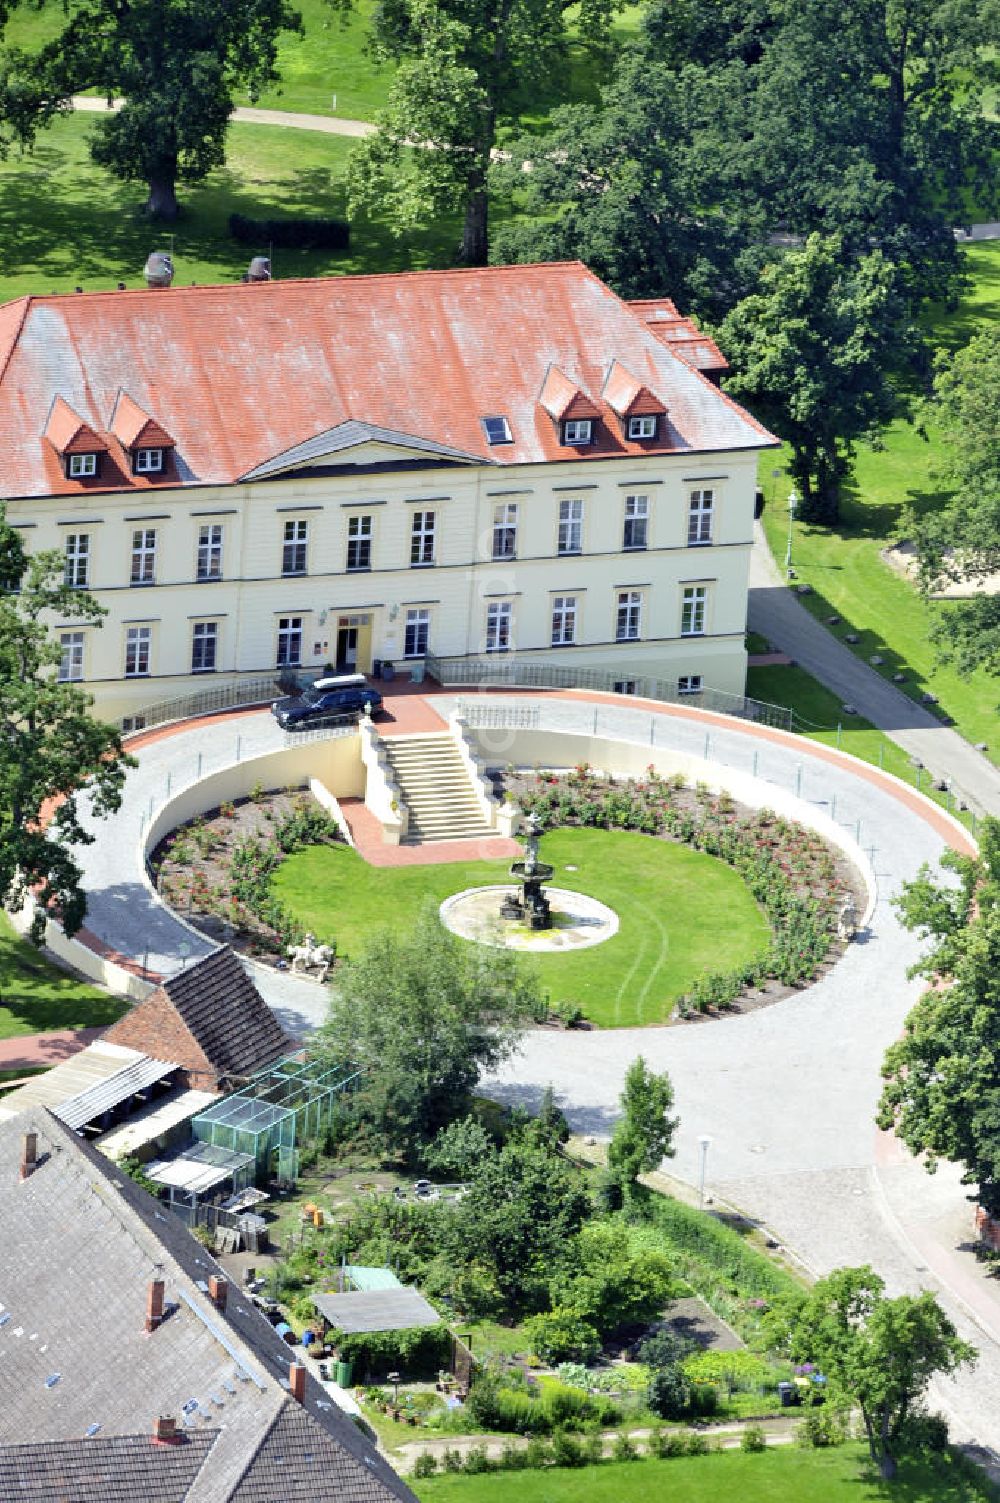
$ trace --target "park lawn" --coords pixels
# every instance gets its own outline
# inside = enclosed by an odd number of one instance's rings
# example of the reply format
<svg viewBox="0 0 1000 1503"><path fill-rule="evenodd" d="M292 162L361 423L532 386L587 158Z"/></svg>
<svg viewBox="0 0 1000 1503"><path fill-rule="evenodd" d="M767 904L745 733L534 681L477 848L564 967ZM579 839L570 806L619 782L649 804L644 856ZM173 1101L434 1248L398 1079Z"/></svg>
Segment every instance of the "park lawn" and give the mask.
<svg viewBox="0 0 1000 1503"><path fill-rule="evenodd" d="M729 1450L699 1457L603 1464L582 1469L551 1469L478 1475L449 1475L423 1480L408 1479L419 1497L427 1503L593 1503L724 1503L737 1499L742 1503L889 1503L967 1503L996 1496L984 1480L981 1486L948 1460L902 1462L897 1479L890 1486L877 1481L860 1446L851 1445L829 1450L807 1450L786 1446L754 1455Z"/></svg>
<svg viewBox="0 0 1000 1503"><path fill-rule="evenodd" d="M228 218L235 211L250 217L345 217L343 178L352 142L347 138L255 125L230 126L227 164L198 187L180 188L181 216L169 229L152 225L140 212L146 194L142 184L122 184L91 162L86 148L94 117L75 115L61 118L41 136L33 152L0 161L0 238L5 248L0 270L0 302L27 293L112 290L120 279L129 287L143 287L142 268L151 249L174 249L177 285L238 281L253 254L269 248L245 246L229 237ZM361 217L352 224L351 248L345 252L275 251L273 268L278 278L399 270L451 264L459 239L458 222L438 221L433 228L394 239L386 221Z"/></svg>
<svg viewBox="0 0 1000 1503"><path fill-rule="evenodd" d="M681 845L630 832L564 828L546 833L542 858L557 867L553 883L598 897L618 913L621 927L615 937L582 952L532 956L530 962L554 1004L577 1004L590 1020L602 1026L629 1026L666 1022L676 1001L704 971L734 968L767 947L769 932L766 920L740 878L721 861ZM417 922L426 903L437 904L462 889L507 881L507 861L387 868L372 868L344 845L312 847L286 858L274 876L274 891L298 919L321 938L336 939L340 955L357 953L372 930L388 923L404 931Z"/></svg>
<svg viewBox="0 0 1000 1503"><path fill-rule="evenodd" d="M18 937L6 915L0 913L0 1037L10 1037L46 1031L110 1025L121 1016L128 1006L126 1001L79 981L52 965L29 944Z"/></svg>
<svg viewBox="0 0 1000 1503"><path fill-rule="evenodd" d="M915 588L882 560L881 552L890 542L907 503L921 509L937 506L947 493L941 473L947 450L941 434L930 427L924 440L914 427L896 421L881 434L880 447L859 445L853 477L842 502L842 522L835 530L795 523L792 556L798 580L813 588L800 602L821 621L834 614L841 617L836 636L854 633L861 639L851 649L864 660L878 653L885 661L876 671L887 677L901 670L909 676L902 689L916 699L929 690L968 741L987 743L991 758L1000 760L996 705L1000 693L996 681L983 671L963 679L953 668L940 666L927 634L935 612L948 609L947 603L925 603ZM930 323L936 340L949 348L965 342L989 321L1000 318L1000 242L983 242L963 248L974 280L955 314L936 312ZM772 476L776 457L767 454L761 464L767 500L763 524L775 558L784 559L788 531L787 482Z"/></svg>

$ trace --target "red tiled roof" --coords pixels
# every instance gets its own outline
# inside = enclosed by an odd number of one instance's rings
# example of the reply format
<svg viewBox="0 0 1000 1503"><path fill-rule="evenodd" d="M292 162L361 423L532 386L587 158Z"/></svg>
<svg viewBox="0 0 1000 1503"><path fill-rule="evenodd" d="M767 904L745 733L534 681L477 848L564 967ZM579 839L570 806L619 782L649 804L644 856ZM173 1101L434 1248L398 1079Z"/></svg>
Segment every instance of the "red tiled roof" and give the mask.
<svg viewBox="0 0 1000 1503"><path fill-rule="evenodd" d="M630 301L628 305L642 318L652 333L696 370L724 371L729 369L729 363L713 340L701 332L691 318L682 316L670 298Z"/></svg>
<svg viewBox="0 0 1000 1503"><path fill-rule="evenodd" d="M366 426L405 446L408 437L426 448L497 466L671 452L760 448L774 443L770 433L666 347L637 314L578 262L542 265L36 297L0 308L0 493L12 497L92 491L96 484L68 481L54 448L40 437L57 395L97 434L108 433L120 394L176 441L177 463L152 476L134 476L116 436L95 487L105 489L232 483L285 454L322 463L322 435L339 429L342 441L329 463L348 462L347 440L362 442ZM601 392L608 366L616 360L643 386L663 400L669 414L655 442L628 441L611 407L587 394ZM540 398L544 383L556 409L553 370L589 410L561 407L562 416L596 416L594 438L585 453L561 444L561 433ZM501 412L509 419L513 443L490 448L480 418Z"/></svg>
<svg viewBox="0 0 1000 1503"><path fill-rule="evenodd" d="M158 448L174 447L174 441L168 433L124 391L119 391L109 429L119 440L125 449L130 450L141 447Z"/></svg>
<svg viewBox="0 0 1000 1503"><path fill-rule="evenodd" d="M538 400L552 418L558 422L577 419L598 419L602 415L598 406L588 397L586 393L561 370L553 364L546 374Z"/></svg>
<svg viewBox="0 0 1000 1503"><path fill-rule="evenodd" d="M54 449L61 455L86 453L107 452L108 442L92 429L85 420L69 406L61 396L57 396L52 404L45 427L45 436Z"/></svg>
<svg viewBox="0 0 1000 1503"><path fill-rule="evenodd" d="M612 362L603 391L603 398L620 417L662 415L665 411L665 403L656 397L616 360Z"/></svg>

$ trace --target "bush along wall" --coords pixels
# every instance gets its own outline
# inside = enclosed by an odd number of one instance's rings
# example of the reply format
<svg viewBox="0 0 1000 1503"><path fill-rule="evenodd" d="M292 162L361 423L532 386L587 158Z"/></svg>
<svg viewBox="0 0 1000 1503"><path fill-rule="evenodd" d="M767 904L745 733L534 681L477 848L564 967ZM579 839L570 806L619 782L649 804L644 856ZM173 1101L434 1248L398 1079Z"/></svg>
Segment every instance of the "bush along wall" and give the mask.
<svg viewBox="0 0 1000 1503"><path fill-rule="evenodd" d="M525 813L535 812L546 826L570 825L635 831L683 843L726 862L740 875L767 916L772 933L769 947L737 969L705 973L679 1005L679 1011L725 1009L750 987L764 987L770 979L792 987L812 979L834 945L838 910L849 889L832 851L819 835L766 809L751 811L738 808L728 794L713 795L703 784L690 789L682 776L661 777L651 765L644 779L615 780L596 773L585 764L566 775L539 773L530 786L515 795Z"/></svg>

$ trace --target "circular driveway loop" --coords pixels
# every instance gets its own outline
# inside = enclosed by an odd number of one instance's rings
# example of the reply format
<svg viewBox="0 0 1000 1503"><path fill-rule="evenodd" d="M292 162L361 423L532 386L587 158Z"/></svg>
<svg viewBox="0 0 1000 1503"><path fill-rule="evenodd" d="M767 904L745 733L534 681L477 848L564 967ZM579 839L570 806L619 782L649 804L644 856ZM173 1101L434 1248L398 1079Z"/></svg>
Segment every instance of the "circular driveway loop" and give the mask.
<svg viewBox="0 0 1000 1503"><path fill-rule="evenodd" d="M638 1053L673 1079L680 1122L672 1174L696 1184L699 1134L709 1134L708 1190L765 1224L818 1274L844 1263L873 1262L893 1292L932 1287L981 1354L977 1368L939 1386L932 1399L950 1413L955 1436L1000 1448L1000 1295L960 1246L971 1239L972 1213L955 1171L945 1165L933 1179L873 1126L881 1059L922 987L905 974L920 952L919 942L898 924L890 900L925 861L935 865L948 844L971 849L962 827L900 783L851 758L789 735L689 708L629 702L575 692L538 696L506 695L514 704L541 703L565 726L567 714L602 716L601 735L700 756L747 773L755 764L759 777L834 816L860 842L877 875L878 894L870 926L820 982L778 1003L750 1014L671 1028L529 1033L520 1051L486 1087L502 1099L533 1105L550 1083L575 1130L601 1135L611 1131L624 1072ZM196 721L134 743L139 757L118 816L92 825L97 843L83 852L88 893L88 929L102 943L166 975L182 964L185 944L194 956L212 948L161 906L144 877L140 832L172 791L235 760L282 749L284 737L266 711L217 719ZM299 1034L323 1020L326 993L313 983L253 966L254 981L286 1026ZM434 705L446 713L454 696L440 695Z"/></svg>

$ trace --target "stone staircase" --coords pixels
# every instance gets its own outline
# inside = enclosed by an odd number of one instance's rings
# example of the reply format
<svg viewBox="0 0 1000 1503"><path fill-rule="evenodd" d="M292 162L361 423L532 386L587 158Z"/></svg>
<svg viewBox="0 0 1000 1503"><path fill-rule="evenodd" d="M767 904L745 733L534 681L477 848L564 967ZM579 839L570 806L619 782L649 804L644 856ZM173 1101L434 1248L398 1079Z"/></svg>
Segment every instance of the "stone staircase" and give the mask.
<svg viewBox="0 0 1000 1503"><path fill-rule="evenodd" d="M383 738L382 745L409 816L407 843L474 838L496 834L486 820L464 762L452 735L443 733Z"/></svg>

